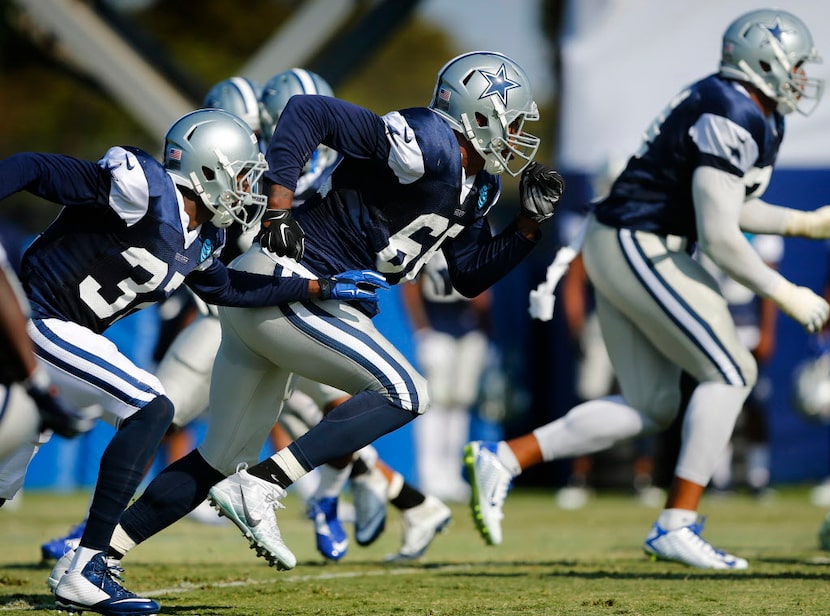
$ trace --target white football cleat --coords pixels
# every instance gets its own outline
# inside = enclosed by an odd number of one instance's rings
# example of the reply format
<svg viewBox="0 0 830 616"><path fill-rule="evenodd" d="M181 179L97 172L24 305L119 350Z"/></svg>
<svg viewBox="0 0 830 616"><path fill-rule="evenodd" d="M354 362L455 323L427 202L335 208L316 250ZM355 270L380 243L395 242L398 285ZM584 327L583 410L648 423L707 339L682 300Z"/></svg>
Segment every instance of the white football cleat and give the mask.
<svg viewBox="0 0 830 616"><path fill-rule="evenodd" d="M158 603L150 599L140 597L122 587L120 573L124 571L116 559L107 556L102 552L97 552L83 568L67 572L62 576L54 592L57 610L78 613L87 610L110 616L156 616L161 608Z"/></svg>
<svg viewBox="0 0 830 616"><path fill-rule="evenodd" d="M355 539L360 546L368 546L378 538L385 528L388 481L379 469L372 467L370 471L351 478L351 488L355 511Z"/></svg>
<svg viewBox="0 0 830 616"><path fill-rule="evenodd" d="M279 570L289 570L296 566L296 557L282 540L276 517L276 508L285 508L280 501L286 496L286 491L278 485L253 476L243 466L235 473L211 488L208 495L208 499L221 515L228 517L241 531L256 552Z"/></svg>
<svg viewBox="0 0 830 616"><path fill-rule="evenodd" d="M77 547L80 543L80 539L74 539L67 542L67 550L57 561L51 571L46 584L53 593L62 578L73 561Z"/></svg>
<svg viewBox="0 0 830 616"><path fill-rule="evenodd" d="M403 540L402 545L398 552L385 558L386 562L394 562L417 559L422 556L437 534L445 529L451 521L452 515L450 508L434 496L427 495L423 504L401 511L402 536Z"/></svg>
<svg viewBox="0 0 830 616"><path fill-rule="evenodd" d="M654 560L662 560L679 562L696 568L726 570L740 570L748 568L748 562L743 559L716 549L700 536L703 529L705 518L700 521L671 531L666 531L656 521L643 545L644 551Z"/></svg>
<svg viewBox="0 0 830 616"><path fill-rule="evenodd" d="M501 522L503 518L503 505L512 482L512 475L496 456L497 442L475 441L466 445L464 451L464 461L466 473L472 489L470 505L474 522L479 532L486 542L491 545L499 545L502 541L502 533Z"/></svg>

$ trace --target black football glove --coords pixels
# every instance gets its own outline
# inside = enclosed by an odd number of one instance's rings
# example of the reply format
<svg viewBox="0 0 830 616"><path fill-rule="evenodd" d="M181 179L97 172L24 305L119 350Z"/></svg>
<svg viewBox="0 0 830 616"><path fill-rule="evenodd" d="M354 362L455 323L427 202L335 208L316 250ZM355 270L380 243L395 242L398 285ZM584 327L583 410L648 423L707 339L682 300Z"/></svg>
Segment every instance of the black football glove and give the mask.
<svg viewBox="0 0 830 616"><path fill-rule="evenodd" d="M522 173L519 188L522 213L536 222L541 223L553 216L556 207L561 199L565 186L562 176L555 170L533 161Z"/></svg>
<svg viewBox="0 0 830 616"><path fill-rule="evenodd" d="M23 382L25 389L37 406L41 421L40 430L49 429L60 436L70 438L89 431L94 427L96 421L94 417L86 415L63 402L51 389L48 384L48 377L37 371L30 378Z"/></svg>
<svg viewBox="0 0 830 616"><path fill-rule="evenodd" d="M260 245L279 256L286 256L298 261L302 259L304 252L304 231L294 218L291 210L281 209L267 209L263 215L261 221L261 228L256 238Z"/></svg>
<svg viewBox="0 0 830 616"><path fill-rule="evenodd" d="M389 289L390 285L381 274L371 270L350 270L329 278L322 278L318 280L320 287L320 299L326 300L332 299L349 301L353 300L377 302L378 298L376 294L377 289Z"/></svg>

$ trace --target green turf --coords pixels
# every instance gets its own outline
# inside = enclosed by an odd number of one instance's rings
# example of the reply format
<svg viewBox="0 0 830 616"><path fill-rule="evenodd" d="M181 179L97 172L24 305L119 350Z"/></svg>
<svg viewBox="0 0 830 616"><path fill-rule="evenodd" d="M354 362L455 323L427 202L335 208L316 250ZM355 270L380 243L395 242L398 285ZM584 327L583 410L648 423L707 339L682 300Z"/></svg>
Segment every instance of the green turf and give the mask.
<svg viewBox="0 0 830 616"><path fill-rule="evenodd" d="M125 557L126 587L159 600L163 614L228 616L276 614L342 616L388 615L461 616L492 614L562 615L621 614L715 615L830 614L830 558L817 548L816 531L826 512L809 504L806 488L781 489L772 501L760 503L747 496L705 500L701 511L710 517L704 535L717 546L750 559L749 571L721 573L691 569L678 564L651 562L639 548L658 510L646 508L624 495L601 495L577 512L558 510L550 492L515 489L507 499L503 546L486 547L475 532L466 507L455 505L453 525L438 537L422 561L412 565L383 565L383 556L399 547L398 514L390 508L387 530L373 546L362 548L353 543L347 556L337 564L325 564L315 551L311 523L302 517L300 502L290 496L279 516L282 533L299 560L293 571L277 572L255 556L234 526L214 527L183 520ZM62 533L83 516L89 495L26 493L18 511L0 510L0 616L53 610L53 600L44 583L51 567L39 562L39 544Z"/></svg>

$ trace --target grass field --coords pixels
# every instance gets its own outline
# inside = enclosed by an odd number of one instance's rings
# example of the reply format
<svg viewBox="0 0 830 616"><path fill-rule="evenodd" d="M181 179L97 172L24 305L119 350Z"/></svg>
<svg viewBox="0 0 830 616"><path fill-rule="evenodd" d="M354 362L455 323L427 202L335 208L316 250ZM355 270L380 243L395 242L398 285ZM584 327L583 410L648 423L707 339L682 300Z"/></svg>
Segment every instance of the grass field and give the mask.
<svg viewBox="0 0 830 616"><path fill-rule="evenodd" d="M278 572L256 558L235 526L205 526L184 519L125 557L126 587L160 601L163 614L220 616L282 614L301 616L427 615L433 616L577 614L764 615L830 614L830 558L817 548L816 531L826 512L809 504L806 488L781 489L771 501L760 503L744 496L706 499L701 510L710 517L705 536L717 546L750 559L749 571L725 573L695 570L673 563L651 562L639 548L658 510L645 508L625 495L601 495L580 511L563 511L556 507L550 492L515 489L505 506L504 546L485 547L474 529L466 507L454 506L454 522L433 544L422 561L411 565L385 565L382 558L399 547L398 513L390 508L386 532L369 548L353 545L340 563L325 563L315 550L311 523L303 518L300 502L290 495L279 517L282 533L300 561L294 571ZM0 612L3 616L53 610L53 598L44 584L51 566L39 563L39 545L82 519L89 495L25 494L19 510L0 509Z"/></svg>

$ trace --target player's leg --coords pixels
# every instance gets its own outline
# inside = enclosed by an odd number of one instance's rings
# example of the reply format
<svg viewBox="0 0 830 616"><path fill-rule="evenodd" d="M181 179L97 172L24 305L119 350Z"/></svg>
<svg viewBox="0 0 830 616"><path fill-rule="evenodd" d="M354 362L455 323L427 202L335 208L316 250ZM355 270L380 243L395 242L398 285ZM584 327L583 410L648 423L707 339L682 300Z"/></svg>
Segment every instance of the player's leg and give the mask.
<svg viewBox="0 0 830 616"><path fill-rule="evenodd" d="M137 367L119 351L111 341L77 324L51 319L30 321L29 331L38 355L45 363L53 382L67 401L79 408L99 404L116 419L117 431L104 451L85 529L71 564L55 590L58 603L73 608L131 610L136 613L151 613L159 611L157 602L137 597L122 587L112 573L115 566L105 555L114 528L142 479L144 470L155 454L160 442L172 419L173 409L156 377Z"/></svg>
<svg viewBox="0 0 830 616"><path fill-rule="evenodd" d="M346 305L332 302L308 302L280 307L281 318L255 310L236 313L228 308L226 312L235 333L255 352L276 362L289 361L291 370L313 381L325 383L351 394L351 398L333 409L323 420L285 449L249 469L243 476L253 476L284 489L311 470L333 458L347 455L413 419L427 404L426 384L405 359L375 328L366 315ZM222 490L221 483L212 492Z"/></svg>
<svg viewBox="0 0 830 616"><path fill-rule="evenodd" d="M247 348L234 337L225 335L222 340L213 368L206 434L203 442L197 449L164 469L150 484L139 499L125 512L113 536L112 549L124 555L137 544L162 530L185 515L203 501L213 485L236 470L237 466L255 463L287 393L289 374ZM286 548L286 568L297 562ZM277 503L275 499L271 501L271 508Z"/></svg>
<svg viewBox="0 0 830 616"><path fill-rule="evenodd" d="M625 400L637 408L650 409L651 416L662 423L662 418L642 402L650 398L627 351L630 342L607 326L604 310L612 303L625 311L645 338L675 366L693 376L699 384L691 396L683 422L683 432L675 475L666 504L645 544L646 550L657 557L675 560L694 566L719 569L745 568L746 561L716 550L701 538L697 512L701 497L731 436L737 417L757 377L757 367L752 356L739 339L726 302L717 284L701 265L686 254L682 241L675 238L663 238L645 232L616 231L604 229L588 240L592 247L586 255L586 267L602 297L598 305L609 352L618 375ZM626 264L611 276L607 270L610 257ZM660 389L667 390L679 381L657 380ZM592 262L589 256L600 257Z"/></svg>

